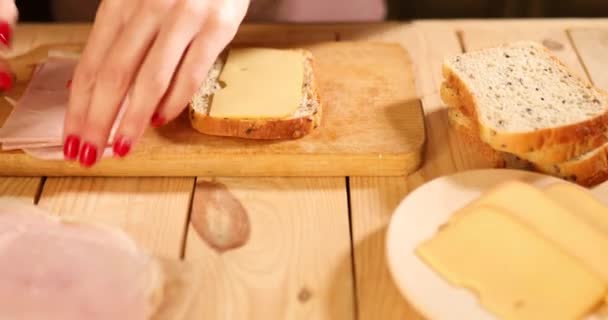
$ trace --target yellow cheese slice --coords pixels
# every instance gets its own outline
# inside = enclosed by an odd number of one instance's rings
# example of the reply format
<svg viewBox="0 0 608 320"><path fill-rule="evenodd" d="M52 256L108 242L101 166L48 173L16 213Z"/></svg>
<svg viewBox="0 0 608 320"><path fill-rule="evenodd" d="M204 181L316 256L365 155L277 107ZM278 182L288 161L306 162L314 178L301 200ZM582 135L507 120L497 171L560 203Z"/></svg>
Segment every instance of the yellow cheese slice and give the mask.
<svg viewBox="0 0 608 320"><path fill-rule="evenodd" d="M488 192L468 206L467 208L483 205L487 205L504 210L545 237L570 254L578 259L601 277L608 284L608 235L591 226L585 221L579 218L577 214L568 210L554 201L541 190L522 182L508 182ZM451 218L450 222L460 219L466 215L466 210L458 212Z"/></svg>
<svg viewBox="0 0 608 320"><path fill-rule="evenodd" d="M543 319L564 320L580 319L598 305L606 291L606 287L598 277L581 263L507 214L491 207L477 206L466 210L466 214L456 221L451 222L443 228L431 239L425 242L417 248L417 254L441 276L452 285L465 287L476 293L481 304L491 312L503 319L534 320Z"/></svg>
<svg viewBox="0 0 608 320"><path fill-rule="evenodd" d="M571 184L561 183L557 183L549 186L545 189L545 193L549 195L553 200L576 214L583 219L587 221L590 225L595 227L608 235L608 207L605 206L597 200L590 194L580 187Z"/></svg>
<svg viewBox="0 0 608 320"><path fill-rule="evenodd" d="M242 48L230 50L226 63L219 77L219 81L224 83L225 87L214 94L211 102L210 117L244 119L277 119L289 117L294 114L302 102L303 94L304 70L304 55L300 52L293 50L287 50L260 48Z"/></svg>

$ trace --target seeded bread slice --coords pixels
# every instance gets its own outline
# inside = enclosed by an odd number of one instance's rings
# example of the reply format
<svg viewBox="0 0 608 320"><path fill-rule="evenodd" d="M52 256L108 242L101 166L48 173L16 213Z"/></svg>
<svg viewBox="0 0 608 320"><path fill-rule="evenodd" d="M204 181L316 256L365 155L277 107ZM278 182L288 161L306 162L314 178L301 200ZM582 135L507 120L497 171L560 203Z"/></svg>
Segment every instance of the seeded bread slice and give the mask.
<svg viewBox="0 0 608 320"><path fill-rule="evenodd" d="M465 115L470 116L479 123L480 138L494 149L511 153L519 156L559 144L577 143L591 137L604 134L608 127L608 94L577 77L571 72L541 45L533 42L519 42L511 44L462 54L446 60L443 66L443 70L446 86L453 89L461 98L461 105L465 110Z"/></svg>
<svg viewBox="0 0 608 320"><path fill-rule="evenodd" d="M545 173L560 177L584 186L591 187L608 180L608 143L607 143L591 151L573 159L559 164L549 165L535 165L535 170Z"/></svg>
<svg viewBox="0 0 608 320"><path fill-rule="evenodd" d="M543 165L533 164L527 161L519 159L511 154L495 150L481 140L474 128L475 126L470 118L463 114L459 108L448 108L448 116L450 127L452 128L471 145L475 146L476 150L492 163L494 167L499 168L504 167L516 169L531 169L576 183L583 186L590 187L594 186L604 181L608 180L608 143L601 146L589 152L565 162L552 165Z"/></svg>
<svg viewBox="0 0 608 320"><path fill-rule="evenodd" d="M303 55L304 71L303 98L300 106L290 117L277 119L242 119L214 118L209 115L213 94L221 89L221 85L218 81L225 59L225 54L219 57L210 71L207 79L190 101L189 108L190 121L193 128L202 133L210 135L266 140L281 139L296 139L308 134L321 124L322 105L320 100L314 75L314 67L313 56L309 51L297 49Z"/></svg>
<svg viewBox="0 0 608 320"><path fill-rule="evenodd" d="M480 139L476 127L471 119L462 113L460 109L455 107L450 107L448 110L448 122L450 126L466 143L470 145L490 163L492 167L497 168L528 169L532 168L532 164L529 162L509 153L498 151L494 149Z"/></svg>
<svg viewBox="0 0 608 320"><path fill-rule="evenodd" d="M538 149L517 154L517 156L531 162L543 165L550 165L560 163L575 158L599 147L608 142L608 132L601 133L586 137L576 142L558 143ZM443 83L440 91L442 99L445 103L451 106L458 106L462 113L471 119L475 119L475 115L469 112L474 108L465 106L465 98L447 83ZM469 124L474 126L476 130L479 130L477 121L473 121Z"/></svg>

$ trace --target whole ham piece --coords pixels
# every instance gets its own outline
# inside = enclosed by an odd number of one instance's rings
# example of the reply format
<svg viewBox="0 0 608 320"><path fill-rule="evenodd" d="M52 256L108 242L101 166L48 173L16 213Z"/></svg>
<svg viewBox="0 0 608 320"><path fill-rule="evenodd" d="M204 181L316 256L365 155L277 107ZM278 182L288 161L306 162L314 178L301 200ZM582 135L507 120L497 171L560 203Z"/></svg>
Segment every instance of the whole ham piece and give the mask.
<svg viewBox="0 0 608 320"><path fill-rule="evenodd" d="M46 214L36 207L0 199L0 319L39 320L104 320L108 319L127 320L149 319L159 303L162 292L162 273L155 260L144 253L122 232L108 227L62 221Z"/></svg>

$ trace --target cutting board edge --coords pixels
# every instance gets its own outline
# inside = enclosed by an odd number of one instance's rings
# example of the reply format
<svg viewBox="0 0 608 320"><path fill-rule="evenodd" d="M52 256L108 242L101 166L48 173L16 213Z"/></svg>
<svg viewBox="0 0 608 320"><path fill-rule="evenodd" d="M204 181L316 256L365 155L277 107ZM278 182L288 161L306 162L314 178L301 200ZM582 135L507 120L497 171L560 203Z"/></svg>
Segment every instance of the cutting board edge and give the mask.
<svg viewBox="0 0 608 320"><path fill-rule="evenodd" d="M424 144L413 151L399 154L331 155L318 154L310 155L295 155L291 154L279 155L236 155L228 160L224 158L207 158L194 162L188 159L147 159L147 166L142 166L135 160L126 159L122 160L114 159L103 161L93 168L85 169L74 163L68 163L57 161L42 161L20 154L11 155L14 161L5 161L0 164L0 171L3 176L70 176L125 177L211 177L215 176L230 177L253 177L276 176L296 177L363 176L405 176L414 172L422 165ZM290 165L282 167L280 164L288 161ZM273 159L270 163L268 157Z"/></svg>

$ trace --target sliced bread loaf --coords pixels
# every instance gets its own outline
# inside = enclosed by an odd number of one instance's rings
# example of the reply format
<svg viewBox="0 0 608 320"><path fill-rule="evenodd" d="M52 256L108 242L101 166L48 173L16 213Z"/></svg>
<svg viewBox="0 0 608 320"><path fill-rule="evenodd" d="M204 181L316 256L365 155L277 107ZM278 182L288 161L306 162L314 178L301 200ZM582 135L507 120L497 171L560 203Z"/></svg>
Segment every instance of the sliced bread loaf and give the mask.
<svg viewBox="0 0 608 320"><path fill-rule="evenodd" d="M543 165L550 165L560 163L575 158L599 147L608 142L608 132L602 132L604 133L591 135L574 142L561 143L557 143L538 149L533 149L527 152L513 153L522 159L535 163ZM470 111L475 109L471 106L465 106L467 100L458 92L447 83L443 83L440 91L442 99L446 104L459 108L462 114L471 120L469 121L474 130L480 131L479 124L475 119L475 114ZM479 131L476 136L480 136Z"/></svg>
<svg viewBox="0 0 608 320"><path fill-rule="evenodd" d="M598 184L608 179L608 143L605 144L582 155L564 162L558 164L548 165L539 165L528 162L508 153L495 150L481 140L477 132L474 128L473 120L463 114L459 108L448 108L448 116L450 127L454 130L466 141L470 144L496 168L531 169L573 182L583 186L590 187Z"/></svg>
<svg viewBox="0 0 608 320"><path fill-rule="evenodd" d="M538 171L560 177L584 186L593 186L605 181L608 180L608 143L607 143L599 147L578 157L562 163L551 165L535 165L535 169Z"/></svg>
<svg viewBox="0 0 608 320"><path fill-rule="evenodd" d="M541 45L533 42L519 42L513 44L462 54L446 60L443 66L443 73L447 87L453 89L458 96L465 114L477 120L481 140L488 144L494 149L511 153L519 156L559 144L576 144L590 137L601 135L608 129L608 94L596 88L573 74ZM576 146L574 151L566 151L563 157L574 155L586 149ZM542 162L551 162L556 159L550 159Z"/></svg>
<svg viewBox="0 0 608 320"><path fill-rule="evenodd" d="M314 75L313 58L312 54L305 50L296 50L303 55L304 70L303 95L301 103L295 112L287 118L273 119L252 119L216 118L210 116L211 102L215 93L222 89L222 85L218 80L223 67L226 55L220 56L209 73L208 78L191 100L189 107L189 113L192 127L202 133L212 135L266 140L275 139L292 139L299 138L311 132L320 125L321 121L322 108Z"/></svg>

